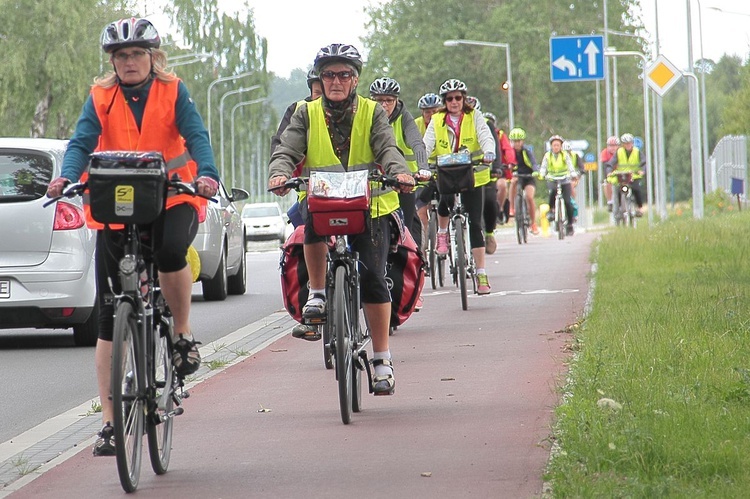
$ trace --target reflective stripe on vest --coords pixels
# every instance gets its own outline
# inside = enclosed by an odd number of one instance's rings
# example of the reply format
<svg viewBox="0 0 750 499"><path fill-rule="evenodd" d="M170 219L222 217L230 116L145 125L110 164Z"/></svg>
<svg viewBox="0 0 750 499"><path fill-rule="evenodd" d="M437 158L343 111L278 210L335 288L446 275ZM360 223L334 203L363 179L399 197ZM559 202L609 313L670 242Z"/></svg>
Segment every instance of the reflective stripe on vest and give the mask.
<svg viewBox="0 0 750 499"><path fill-rule="evenodd" d="M491 181L490 170L490 165L483 164L482 161L484 155L477 137L476 129L474 125L474 109L471 112L464 114L461 124L459 142L457 150L464 146L470 151L472 160L474 164L474 187L479 187L487 184ZM435 149L430 157L431 163L436 163L437 155L450 154L454 152L451 148L448 127L446 123L447 113L441 112L434 115L431 120L437 120L435 124Z"/></svg>
<svg viewBox="0 0 750 499"><path fill-rule="evenodd" d="M634 146L629 156L624 147L620 147L617 151L617 169L622 171L637 172L640 168L640 150Z"/></svg>
<svg viewBox="0 0 750 499"><path fill-rule="evenodd" d="M397 119L391 125L393 128L397 146L403 154L409 169L412 173L417 172L418 166L414 152L405 142L403 131L403 125L402 121L403 115L399 115Z"/></svg>
<svg viewBox="0 0 750 499"><path fill-rule="evenodd" d="M175 113L179 80L165 82L155 79L151 85L145 107L140 131L119 85L108 88L97 86L92 87L91 92L94 107L102 128L96 151L159 151L164 157L170 177L176 173L184 183L192 183L197 175L197 166L190 156L177 128ZM170 194L167 199L166 208L185 203L191 204L200 213L205 211L206 200L185 194ZM93 220L87 202L84 209L89 227L100 229L104 226ZM87 173L83 173L82 182L87 178Z"/></svg>
<svg viewBox="0 0 750 499"><path fill-rule="evenodd" d="M325 119L325 112L322 105L322 99L318 99L307 104L310 125L308 131L307 156L302 176L308 176L312 170L337 171L335 172L366 170L371 171L375 166L375 157L370 145L370 140L372 121L377 104L375 101L358 96L357 107L352 126L348 169L343 167L333 148ZM371 214L373 218L390 214L399 208L398 194L389 187L382 188L376 183L371 183ZM300 193L301 199L305 193Z"/></svg>

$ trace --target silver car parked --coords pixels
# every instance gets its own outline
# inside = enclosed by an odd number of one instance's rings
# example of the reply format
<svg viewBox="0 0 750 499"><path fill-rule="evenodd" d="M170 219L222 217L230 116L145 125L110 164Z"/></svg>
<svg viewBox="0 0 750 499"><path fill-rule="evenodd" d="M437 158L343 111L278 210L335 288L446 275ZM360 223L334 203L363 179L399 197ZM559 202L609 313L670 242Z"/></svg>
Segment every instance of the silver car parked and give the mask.
<svg viewBox="0 0 750 499"><path fill-rule="evenodd" d="M237 188L231 188L231 196L221 183L214 201L208 201L206 219L199 226L197 234L192 245L197 251L200 258L200 279L204 300L215 301L225 300L228 295L240 295L246 292L246 283L245 226L234 202L247 199L249 195L247 191Z"/></svg>
<svg viewBox="0 0 750 499"><path fill-rule="evenodd" d="M98 321L94 257L95 243L95 232L87 229L80 198L60 200L53 205L45 208L47 186L51 179L60 175L61 164L67 141L60 140L25 138L0 138L0 329L33 328L72 328L75 344L80 345L94 345L97 339Z"/></svg>

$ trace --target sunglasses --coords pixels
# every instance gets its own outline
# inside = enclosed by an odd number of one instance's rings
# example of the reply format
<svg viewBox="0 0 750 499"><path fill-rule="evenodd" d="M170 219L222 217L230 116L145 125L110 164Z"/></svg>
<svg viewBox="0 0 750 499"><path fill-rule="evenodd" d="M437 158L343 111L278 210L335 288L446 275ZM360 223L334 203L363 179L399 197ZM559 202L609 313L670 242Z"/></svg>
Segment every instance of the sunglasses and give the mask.
<svg viewBox="0 0 750 499"><path fill-rule="evenodd" d="M446 102L453 102L454 100L459 102L463 100L463 96L459 95L460 96L447 96L445 99Z"/></svg>
<svg viewBox="0 0 750 499"><path fill-rule="evenodd" d="M326 71L320 74L322 80L328 82L333 82L337 77L340 82L346 82L350 80L355 74L351 71L344 71L336 72L330 71Z"/></svg>

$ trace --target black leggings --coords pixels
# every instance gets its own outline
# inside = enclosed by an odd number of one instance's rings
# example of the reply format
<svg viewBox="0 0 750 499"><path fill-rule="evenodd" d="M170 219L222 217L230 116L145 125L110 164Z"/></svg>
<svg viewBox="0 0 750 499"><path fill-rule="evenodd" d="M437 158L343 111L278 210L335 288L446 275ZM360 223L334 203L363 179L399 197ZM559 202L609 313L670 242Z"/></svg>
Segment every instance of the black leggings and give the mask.
<svg viewBox="0 0 750 499"><path fill-rule="evenodd" d="M482 226L482 221L484 201L484 189L480 186L467 192L460 194L462 203L469 217L469 235L471 248L483 248L485 245L484 232ZM438 215L446 217L450 215L450 208L454 205L455 198L452 194L447 196L441 196L438 206Z"/></svg>
<svg viewBox="0 0 750 499"><path fill-rule="evenodd" d="M142 237L150 248L154 263L161 272L175 272L183 269L187 264L186 256L189 247L195 237L198 227L197 211L190 204L179 204L163 212L151 226L142 226L141 231ZM97 235L95 259L97 280L97 295L100 309L99 322L99 338L111 342L113 335L114 309L110 293L119 294L121 289L118 273L119 262L123 255L124 231L98 230ZM152 245L147 242L148 237L153 237Z"/></svg>
<svg viewBox="0 0 750 499"><path fill-rule="evenodd" d="M421 247L422 233L422 228L421 221L417 215L416 204L416 193L400 193L398 194L400 206L403 214L404 225L408 228L418 247Z"/></svg>
<svg viewBox="0 0 750 499"><path fill-rule="evenodd" d="M493 233L496 228L499 209L497 201L497 185L494 180L484 186L483 185L484 194L483 213L485 232L488 233Z"/></svg>

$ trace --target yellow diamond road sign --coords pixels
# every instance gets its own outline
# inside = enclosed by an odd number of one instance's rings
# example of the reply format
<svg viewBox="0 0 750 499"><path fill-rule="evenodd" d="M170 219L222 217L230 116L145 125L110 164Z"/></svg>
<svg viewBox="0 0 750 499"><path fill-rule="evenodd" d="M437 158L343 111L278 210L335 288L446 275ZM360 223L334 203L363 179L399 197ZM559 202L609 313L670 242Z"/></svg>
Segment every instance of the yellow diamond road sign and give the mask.
<svg viewBox="0 0 750 499"><path fill-rule="evenodd" d="M647 80L648 85L658 94L662 97L683 75L665 56L659 55L646 70Z"/></svg>

